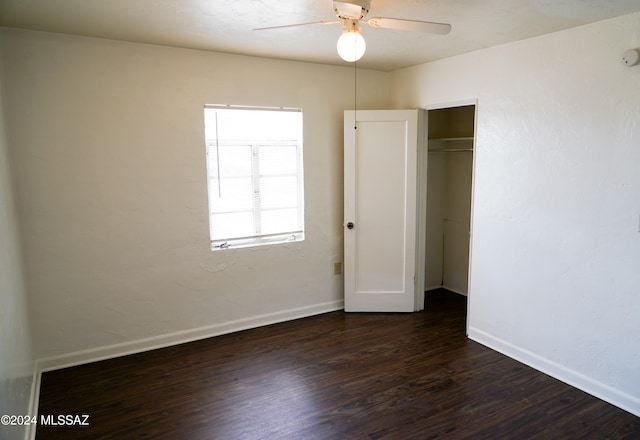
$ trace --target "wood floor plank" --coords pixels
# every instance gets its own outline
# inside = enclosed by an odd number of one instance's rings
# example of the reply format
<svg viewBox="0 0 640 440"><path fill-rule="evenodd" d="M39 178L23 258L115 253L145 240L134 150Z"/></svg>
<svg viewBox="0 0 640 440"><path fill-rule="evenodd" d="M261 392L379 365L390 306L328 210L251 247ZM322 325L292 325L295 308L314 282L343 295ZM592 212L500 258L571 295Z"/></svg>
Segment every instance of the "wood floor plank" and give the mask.
<svg viewBox="0 0 640 440"><path fill-rule="evenodd" d="M89 426L37 426L37 439L205 439L244 440L261 439L493 439L640 439L639 418L465 338L465 298L443 291L429 292L425 311L412 314L349 314L335 312L43 374L40 399L40 415L89 414Z"/></svg>

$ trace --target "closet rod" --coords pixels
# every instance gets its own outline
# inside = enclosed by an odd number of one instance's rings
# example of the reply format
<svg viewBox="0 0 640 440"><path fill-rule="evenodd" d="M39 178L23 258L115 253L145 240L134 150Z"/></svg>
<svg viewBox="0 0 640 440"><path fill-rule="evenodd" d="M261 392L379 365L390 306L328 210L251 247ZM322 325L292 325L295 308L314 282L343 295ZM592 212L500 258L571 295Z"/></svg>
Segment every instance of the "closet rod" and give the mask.
<svg viewBox="0 0 640 440"><path fill-rule="evenodd" d="M438 152L472 152L475 150L471 149L434 149L432 150L428 150L429 153Z"/></svg>

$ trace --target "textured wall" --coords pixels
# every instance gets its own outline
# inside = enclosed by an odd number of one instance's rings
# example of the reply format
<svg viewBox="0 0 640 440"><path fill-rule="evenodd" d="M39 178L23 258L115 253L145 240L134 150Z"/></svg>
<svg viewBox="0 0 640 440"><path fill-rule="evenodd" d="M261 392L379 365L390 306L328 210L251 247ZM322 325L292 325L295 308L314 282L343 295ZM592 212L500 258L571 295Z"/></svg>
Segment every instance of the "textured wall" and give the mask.
<svg viewBox="0 0 640 440"><path fill-rule="evenodd" d="M2 101L2 65L0 61L0 415L24 415L29 413L29 403L33 374L33 366L34 360L31 349L27 295L23 277L23 269L18 228L18 221L14 204L5 126ZM20 426L8 426L0 425L0 439L24 439L24 429ZM3 44L0 36L0 50Z"/></svg>
<svg viewBox="0 0 640 440"><path fill-rule="evenodd" d="M397 107L418 107L478 98L478 111L472 229L469 332L472 337L632 411L640 415L640 237L639 228L640 204L640 67L624 67L619 60L624 50L640 46L640 14L634 14L392 73L392 93Z"/></svg>

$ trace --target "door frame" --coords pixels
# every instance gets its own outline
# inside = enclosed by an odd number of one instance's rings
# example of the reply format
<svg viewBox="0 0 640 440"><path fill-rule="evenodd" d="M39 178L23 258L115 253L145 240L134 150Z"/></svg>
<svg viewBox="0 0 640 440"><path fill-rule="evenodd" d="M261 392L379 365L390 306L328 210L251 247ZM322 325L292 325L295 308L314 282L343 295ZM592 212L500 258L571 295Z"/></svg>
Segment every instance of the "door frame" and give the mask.
<svg viewBox="0 0 640 440"><path fill-rule="evenodd" d="M471 192L469 242L469 265L467 283L467 311L465 332L468 336L471 311L471 303L472 285L471 281L473 257L473 236L476 166L477 151L476 146L478 122L478 98L473 99L431 104L419 107L422 111L419 116L423 118L418 140L417 200L416 261L416 268L422 268L416 271L416 304L424 304L419 301L418 295L424 295L424 269L426 265L426 228L427 194L428 138L428 111L465 106L474 105L474 131L473 146Z"/></svg>

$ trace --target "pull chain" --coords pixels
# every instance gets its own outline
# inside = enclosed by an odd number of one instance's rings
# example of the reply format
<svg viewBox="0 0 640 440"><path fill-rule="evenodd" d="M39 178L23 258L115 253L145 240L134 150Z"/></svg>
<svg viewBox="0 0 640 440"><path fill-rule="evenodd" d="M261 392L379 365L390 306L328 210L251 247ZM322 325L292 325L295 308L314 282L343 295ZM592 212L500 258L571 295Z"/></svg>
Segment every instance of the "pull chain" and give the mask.
<svg viewBox="0 0 640 440"><path fill-rule="evenodd" d="M354 61L354 130L357 130L357 69L356 65L357 61Z"/></svg>

